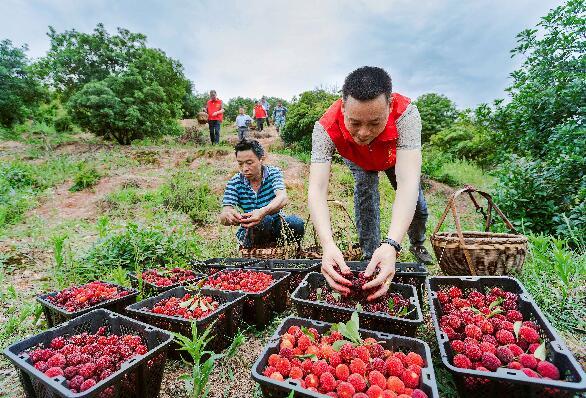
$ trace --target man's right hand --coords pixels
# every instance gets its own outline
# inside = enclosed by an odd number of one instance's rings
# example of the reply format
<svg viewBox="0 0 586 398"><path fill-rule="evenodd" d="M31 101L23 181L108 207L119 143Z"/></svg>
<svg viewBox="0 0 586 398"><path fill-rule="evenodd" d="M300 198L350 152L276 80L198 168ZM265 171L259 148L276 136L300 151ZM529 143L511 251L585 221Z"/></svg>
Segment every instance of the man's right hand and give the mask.
<svg viewBox="0 0 586 398"><path fill-rule="evenodd" d="M232 207L226 207L223 211L223 217L227 224L230 225L238 225L242 222L242 218L240 214L237 210Z"/></svg>
<svg viewBox="0 0 586 398"><path fill-rule="evenodd" d="M331 245L327 247L324 247L323 251L321 271L329 285L334 289L344 294L350 293L350 289L346 286L351 286L352 282L342 276L351 274L351 270L345 263L342 253L336 245ZM340 275L334 268L336 264L341 271Z"/></svg>

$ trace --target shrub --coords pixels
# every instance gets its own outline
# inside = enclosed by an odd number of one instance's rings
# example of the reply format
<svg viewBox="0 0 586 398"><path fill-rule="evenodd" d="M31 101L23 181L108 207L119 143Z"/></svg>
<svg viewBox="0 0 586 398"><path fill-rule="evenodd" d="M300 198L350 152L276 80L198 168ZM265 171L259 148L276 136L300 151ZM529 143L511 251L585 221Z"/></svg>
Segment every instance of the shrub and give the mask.
<svg viewBox="0 0 586 398"><path fill-rule="evenodd" d="M496 155L496 147L492 139L492 132L486 128L475 124L470 121L462 121L453 124L437 133L432 136L430 141L431 145L443 152L451 155L456 158L472 160L478 164L485 167L493 163Z"/></svg>
<svg viewBox="0 0 586 398"><path fill-rule="evenodd" d="M323 114L335 100L339 98L339 95L322 89L316 89L301 93L299 99L293 101L288 109L287 120L286 124L281 133L284 142L288 145L295 145L300 149L306 151L311 151L311 137L315 122L320 119Z"/></svg>
<svg viewBox="0 0 586 398"><path fill-rule="evenodd" d="M168 184L162 188L163 205L175 210L180 211L188 215L194 224L202 224L209 220L210 216L217 213L220 208L219 201L217 197L211 190L207 182L203 181L198 181L198 177L193 172L179 172L172 176Z"/></svg>
<svg viewBox="0 0 586 398"><path fill-rule="evenodd" d="M111 231L104 237L99 239L80 260L92 267L109 270L119 267L129 270L133 270L140 266L145 268L163 266L170 264L185 265L200 254L200 246L196 239L183 230L172 230L161 227L144 227L134 223L130 223L122 231Z"/></svg>
<svg viewBox="0 0 586 398"><path fill-rule="evenodd" d="M80 163L78 170L74 177L74 184L70 187L70 191L74 192L83 190L90 187L95 186L101 177L101 176L97 169L93 165L89 165L86 163Z"/></svg>

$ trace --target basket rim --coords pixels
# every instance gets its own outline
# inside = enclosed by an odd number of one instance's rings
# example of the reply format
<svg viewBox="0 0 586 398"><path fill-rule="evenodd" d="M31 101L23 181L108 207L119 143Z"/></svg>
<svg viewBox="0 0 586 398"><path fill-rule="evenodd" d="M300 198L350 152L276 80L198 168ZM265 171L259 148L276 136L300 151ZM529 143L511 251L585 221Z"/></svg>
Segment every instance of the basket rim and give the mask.
<svg viewBox="0 0 586 398"><path fill-rule="evenodd" d="M519 234L503 233L499 233L479 231L461 231L465 239L484 239L488 238L499 239L517 239L521 241L528 242L527 236ZM429 240L438 239L449 239L453 238L459 240L459 238L456 231L442 231L431 235Z"/></svg>

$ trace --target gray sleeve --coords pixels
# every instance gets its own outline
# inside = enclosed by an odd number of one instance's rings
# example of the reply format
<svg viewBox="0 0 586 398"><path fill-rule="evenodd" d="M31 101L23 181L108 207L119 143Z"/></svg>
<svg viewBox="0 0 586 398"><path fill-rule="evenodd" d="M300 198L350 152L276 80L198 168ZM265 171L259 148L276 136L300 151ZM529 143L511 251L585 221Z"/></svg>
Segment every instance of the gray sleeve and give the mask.
<svg viewBox="0 0 586 398"><path fill-rule="evenodd" d="M333 154L335 150L335 146L332 140L325 130L323 126L318 122L316 122L313 129L312 138L312 142L311 163L327 163L331 162Z"/></svg>
<svg viewBox="0 0 586 398"><path fill-rule="evenodd" d="M421 133L422 125L420 115L416 105L410 103L409 105L403 114L397 119L396 124L398 132L398 140L397 149L417 149L421 148Z"/></svg>

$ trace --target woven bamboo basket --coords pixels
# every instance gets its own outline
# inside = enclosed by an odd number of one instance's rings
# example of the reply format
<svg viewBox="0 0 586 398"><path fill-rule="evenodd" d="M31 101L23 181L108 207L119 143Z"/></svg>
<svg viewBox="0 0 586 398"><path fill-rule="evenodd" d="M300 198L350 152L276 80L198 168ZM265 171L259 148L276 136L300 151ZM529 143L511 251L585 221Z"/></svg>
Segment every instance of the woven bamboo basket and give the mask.
<svg viewBox="0 0 586 398"><path fill-rule="evenodd" d="M518 233L510 222L494 202L490 194L477 190L470 186L466 186L453 194L449 200L445 210L430 239L439 265L445 274L454 276L469 275L491 276L496 275L507 275L520 271L523 265L527 250L527 237ZM485 231L462 231L458 212L456 206L456 200L462 193L467 193L477 210L485 215ZM489 231L492 224L492 212L493 208L500 217L511 233L495 233ZM448 232L438 232L450 210L455 220L456 231ZM472 194L476 193L487 200L488 206L486 214Z"/></svg>
<svg viewBox="0 0 586 398"><path fill-rule="evenodd" d="M196 117L199 124L204 124L208 122L208 114L205 112L199 112Z"/></svg>

